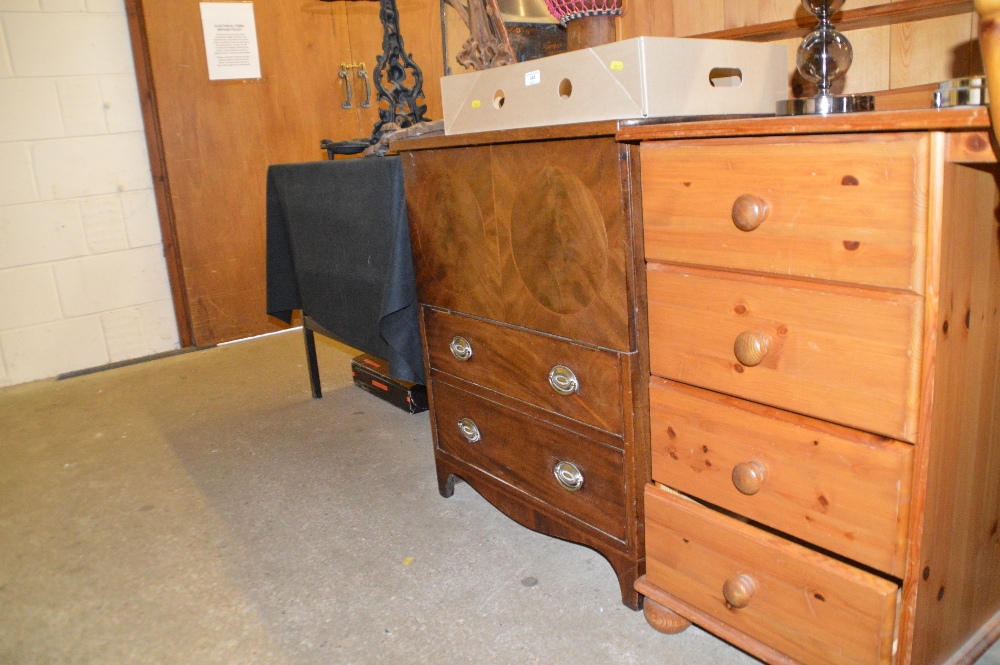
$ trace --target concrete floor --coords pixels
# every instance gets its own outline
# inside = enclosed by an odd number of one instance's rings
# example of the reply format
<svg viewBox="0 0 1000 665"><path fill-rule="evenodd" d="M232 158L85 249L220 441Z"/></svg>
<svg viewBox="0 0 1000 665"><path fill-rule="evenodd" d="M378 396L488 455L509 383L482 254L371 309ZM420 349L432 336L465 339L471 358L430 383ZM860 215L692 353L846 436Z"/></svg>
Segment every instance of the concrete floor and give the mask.
<svg viewBox="0 0 1000 665"><path fill-rule="evenodd" d="M111 663L269 664L440 663L738 665L757 661L694 627L672 638L652 631L641 615L621 606L615 577L605 559L589 549L535 534L509 520L463 484L448 501L437 494L427 413L410 416L351 386L349 354L329 341L319 344L325 398L310 399L300 333L290 333L65 380L42 382L0 390L0 664ZM1000 647L993 648L979 665L1000 665Z"/></svg>

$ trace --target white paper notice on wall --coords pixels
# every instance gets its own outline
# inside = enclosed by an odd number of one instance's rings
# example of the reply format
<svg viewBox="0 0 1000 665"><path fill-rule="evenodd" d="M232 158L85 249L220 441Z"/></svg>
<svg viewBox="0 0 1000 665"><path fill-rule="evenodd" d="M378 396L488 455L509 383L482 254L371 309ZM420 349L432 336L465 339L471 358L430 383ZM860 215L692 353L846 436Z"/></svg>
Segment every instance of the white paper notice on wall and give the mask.
<svg viewBox="0 0 1000 665"><path fill-rule="evenodd" d="M200 6L208 65L209 80L257 79L261 78L261 71L253 8L252 2L201 2Z"/></svg>

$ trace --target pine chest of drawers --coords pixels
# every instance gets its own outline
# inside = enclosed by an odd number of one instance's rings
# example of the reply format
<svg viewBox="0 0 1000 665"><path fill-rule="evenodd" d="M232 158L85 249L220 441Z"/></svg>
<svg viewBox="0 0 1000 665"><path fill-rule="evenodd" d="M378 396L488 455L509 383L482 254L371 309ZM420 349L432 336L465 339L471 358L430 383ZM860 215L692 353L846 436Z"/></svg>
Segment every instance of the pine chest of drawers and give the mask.
<svg viewBox="0 0 1000 665"><path fill-rule="evenodd" d="M651 477L645 491L647 574L637 582L650 623L668 633L694 622L770 663L844 664L972 662L1000 633L1000 234L997 222L998 168L988 140L985 109L921 114L860 114L854 118L770 119L627 129L618 138L640 141L648 313Z"/></svg>
<svg viewBox="0 0 1000 665"><path fill-rule="evenodd" d="M609 559L621 586L623 603L635 609L640 605L634 583L643 570L642 489L649 477L646 390L648 371L640 362L638 330L645 330L644 309L636 306L642 272L636 269L638 233L637 148L614 141L615 123L410 140L393 145L402 155L424 341L436 465L441 494L450 497L456 479L464 480L501 511L531 529L590 546Z"/></svg>

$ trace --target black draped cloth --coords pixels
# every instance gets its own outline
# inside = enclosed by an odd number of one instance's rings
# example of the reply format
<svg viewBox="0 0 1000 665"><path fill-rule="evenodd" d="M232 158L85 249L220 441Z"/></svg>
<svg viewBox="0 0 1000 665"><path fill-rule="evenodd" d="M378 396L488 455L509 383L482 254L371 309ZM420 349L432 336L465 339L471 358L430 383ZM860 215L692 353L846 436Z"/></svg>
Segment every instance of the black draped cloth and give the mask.
<svg viewBox="0 0 1000 665"><path fill-rule="evenodd" d="M387 360L391 376L401 380L425 384L416 294L400 159L396 156L274 165L269 167L267 181L267 313L289 323L293 309L299 309L343 343Z"/></svg>

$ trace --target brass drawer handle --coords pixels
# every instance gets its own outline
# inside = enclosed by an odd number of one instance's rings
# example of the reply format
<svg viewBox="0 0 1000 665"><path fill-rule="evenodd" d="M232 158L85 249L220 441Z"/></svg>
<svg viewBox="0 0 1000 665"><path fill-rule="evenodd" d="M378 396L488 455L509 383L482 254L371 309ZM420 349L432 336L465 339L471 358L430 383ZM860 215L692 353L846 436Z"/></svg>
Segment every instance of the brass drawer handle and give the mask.
<svg viewBox="0 0 1000 665"><path fill-rule="evenodd" d="M473 443L477 442L481 440L481 434L476 424L470 418L463 418L458 421L457 425L462 436L466 438L468 442Z"/></svg>
<svg viewBox="0 0 1000 665"><path fill-rule="evenodd" d="M553 389L561 395L567 396L578 392L579 388L579 382L574 372L570 369L562 365L557 365L549 372L549 382Z"/></svg>
<svg viewBox="0 0 1000 665"><path fill-rule="evenodd" d="M769 211L768 203L762 198L749 194L745 194L738 197L732 206L732 219L737 228L745 232L749 232L758 228L765 220Z"/></svg>
<svg viewBox="0 0 1000 665"><path fill-rule="evenodd" d="M739 576L727 579L724 583L723 588L723 594L727 603L734 608L739 609L747 608L756 590L756 583L749 575L741 574Z"/></svg>
<svg viewBox="0 0 1000 665"><path fill-rule="evenodd" d="M758 365L764 358L768 351L769 341L767 336L761 333L748 331L740 334L736 339L734 346L734 352L737 359L743 366L752 367Z"/></svg>
<svg viewBox="0 0 1000 665"><path fill-rule="evenodd" d="M584 482L584 478L577 466L570 462L561 461L556 464L554 471L555 477L562 487L571 492L576 492L582 488Z"/></svg>
<svg viewBox="0 0 1000 665"><path fill-rule="evenodd" d="M734 468L732 474L732 480L736 488L742 493L746 495L753 495L760 491L765 475L765 467L760 461L751 461L737 464Z"/></svg>
<svg viewBox="0 0 1000 665"><path fill-rule="evenodd" d="M449 347L453 356L460 361L466 361L470 359L474 353L470 343L463 336L455 336L451 341Z"/></svg>

